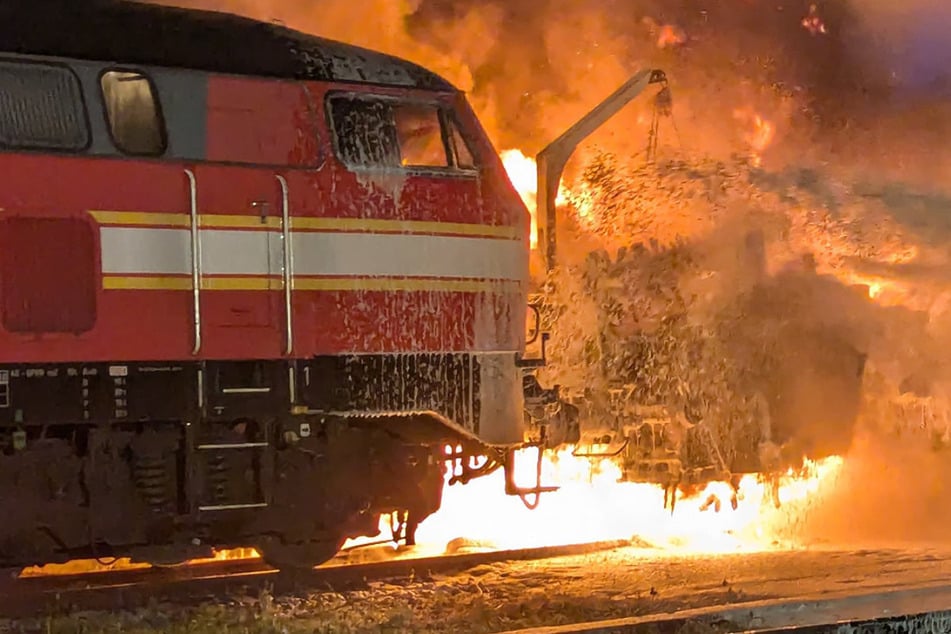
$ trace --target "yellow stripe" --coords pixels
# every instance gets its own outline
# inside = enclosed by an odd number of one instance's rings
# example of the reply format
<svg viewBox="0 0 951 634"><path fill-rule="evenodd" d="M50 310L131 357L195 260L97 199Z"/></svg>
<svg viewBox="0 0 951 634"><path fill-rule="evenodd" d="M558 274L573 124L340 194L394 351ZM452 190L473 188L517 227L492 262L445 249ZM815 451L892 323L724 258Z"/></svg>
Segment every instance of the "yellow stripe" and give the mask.
<svg viewBox="0 0 951 634"><path fill-rule="evenodd" d="M98 223L104 225L168 226L183 227L187 228L191 226L190 216L185 214L141 212L103 211L93 211L89 212ZM266 217L263 222L259 216L225 215L212 215L207 214L199 216L199 223L200 227L225 228L240 228L277 229L281 227L281 219L274 217Z"/></svg>
<svg viewBox="0 0 951 634"><path fill-rule="evenodd" d="M199 217L199 225L202 227L225 228L279 229L282 223L280 218L274 217L265 217L263 220L258 216L220 215L210 215L206 214Z"/></svg>
<svg viewBox="0 0 951 634"><path fill-rule="evenodd" d="M295 278L293 289L300 291L377 291L400 292L423 291L456 292L505 292L517 290L518 282L512 281L432 279L393 278ZM191 278L186 276L103 276L103 288L107 290L170 290L185 291L193 289ZM281 278L241 277L213 277L202 279L201 290L218 291L234 291L243 290L256 291L279 290L284 287Z"/></svg>
<svg viewBox="0 0 951 634"><path fill-rule="evenodd" d="M103 288L107 290L190 290L192 287L192 282L190 278L186 277L135 277L113 276L103 276Z"/></svg>
<svg viewBox="0 0 951 634"><path fill-rule="evenodd" d="M293 285L294 290L317 291L383 291L396 292L419 291L475 292L506 291L518 286L518 282L512 281L432 279L394 278L295 278Z"/></svg>
<svg viewBox="0 0 951 634"><path fill-rule="evenodd" d="M279 290L283 288L283 281L279 278L249 277L213 277L201 279L201 288L204 290L251 290L256 291Z"/></svg>
<svg viewBox="0 0 951 634"><path fill-rule="evenodd" d="M107 290L191 290L193 285L190 276L103 276L103 288ZM201 284L202 290L252 290L256 291L279 290L284 287L282 281L278 278L246 277L212 277L202 279Z"/></svg>
<svg viewBox="0 0 951 634"><path fill-rule="evenodd" d="M464 223L354 218L332 218L292 217L291 228L316 231L357 232L379 232L413 234L453 234L492 237L516 239L520 236L517 228L508 226L498 226Z"/></svg>
<svg viewBox="0 0 951 634"><path fill-rule="evenodd" d="M88 211L99 224L108 225L166 226L185 227L191 226L189 216L185 214L167 213L137 212L105 211Z"/></svg>
<svg viewBox="0 0 951 634"><path fill-rule="evenodd" d="M511 239L519 239L521 235L519 228L508 226L497 226L468 223L350 218L291 217L291 228L301 230L338 232L370 232L416 234L450 234ZM89 212L100 225L161 226L190 227L190 218L189 214L90 210ZM281 218L268 216L262 224L260 217L248 215L224 215L202 214L199 218L200 227L227 229L234 228L274 230L281 228Z"/></svg>

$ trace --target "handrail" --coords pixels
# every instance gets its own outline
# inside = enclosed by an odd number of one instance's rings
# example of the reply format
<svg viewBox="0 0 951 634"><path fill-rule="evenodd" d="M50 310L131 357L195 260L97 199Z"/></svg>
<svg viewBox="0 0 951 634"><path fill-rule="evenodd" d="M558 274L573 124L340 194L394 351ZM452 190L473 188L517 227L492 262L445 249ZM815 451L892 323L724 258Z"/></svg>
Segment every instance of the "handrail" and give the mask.
<svg viewBox="0 0 951 634"><path fill-rule="evenodd" d="M198 355L202 344L201 325L200 287L201 281L201 247L199 227L197 196L197 184L195 175L190 169L184 169L190 184L190 219L193 301L194 339L193 355Z"/></svg>
<svg viewBox="0 0 951 634"><path fill-rule="evenodd" d="M290 355L293 351L294 342L293 335L292 293L293 275L293 264L292 241L290 224L289 191L287 180L281 175L275 175L280 184L282 192L282 230L283 252L283 275L284 297L286 324L286 341L285 354Z"/></svg>

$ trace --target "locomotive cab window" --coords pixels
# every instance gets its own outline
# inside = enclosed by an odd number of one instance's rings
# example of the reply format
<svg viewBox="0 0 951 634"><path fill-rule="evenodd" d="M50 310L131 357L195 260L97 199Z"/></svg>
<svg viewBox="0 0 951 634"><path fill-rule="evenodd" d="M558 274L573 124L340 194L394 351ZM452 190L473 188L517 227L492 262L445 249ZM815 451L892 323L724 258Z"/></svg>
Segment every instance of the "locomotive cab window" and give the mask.
<svg viewBox="0 0 951 634"><path fill-rule="evenodd" d="M101 76L101 87L110 131L114 142L118 149L127 154L135 155L156 156L163 154L166 148L166 139L165 130L157 95L149 78L141 73L122 71L108 71Z"/></svg>
<svg viewBox="0 0 951 634"><path fill-rule="evenodd" d="M472 170L476 169L475 159L465 138L455 121L451 120L449 125L451 130L451 140L456 167L466 170Z"/></svg>
<svg viewBox="0 0 951 634"><path fill-rule="evenodd" d="M365 167L380 166L394 166L399 164L399 149L395 126L392 125L391 110L386 102L341 98L333 100L332 115L338 150L342 160L349 165Z"/></svg>
<svg viewBox="0 0 951 634"><path fill-rule="evenodd" d="M84 150L90 141L85 108L78 79L67 67L48 64L35 64L20 62L0 61L0 147L42 150L79 151Z"/></svg>
<svg viewBox="0 0 951 634"><path fill-rule="evenodd" d="M330 99L330 114L338 156L347 166L361 168L395 168L452 171L459 169L467 171L474 169L474 162L471 152L459 132L450 122L450 118L439 106L428 104L402 103L384 98L336 96Z"/></svg>
<svg viewBox="0 0 951 634"><path fill-rule="evenodd" d="M393 109L394 124L396 128L402 165L406 167L449 167L439 110L432 106L396 105Z"/></svg>

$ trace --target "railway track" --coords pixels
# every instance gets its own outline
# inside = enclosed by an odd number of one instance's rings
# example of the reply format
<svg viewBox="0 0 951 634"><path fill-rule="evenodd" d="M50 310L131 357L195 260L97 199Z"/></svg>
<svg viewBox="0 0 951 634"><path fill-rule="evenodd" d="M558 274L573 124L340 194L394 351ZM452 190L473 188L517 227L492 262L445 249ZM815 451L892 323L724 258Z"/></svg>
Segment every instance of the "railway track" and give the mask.
<svg viewBox="0 0 951 634"><path fill-rule="evenodd" d="M195 604L229 595L247 595L267 589L275 593L290 592L308 589L329 589L340 591L364 586L370 581L422 578L435 574L449 574L484 564L552 558L611 550L631 545L627 540L608 541L511 550L504 550L397 559L364 563L347 563L336 560L308 571L282 572L269 567L258 559L235 559L165 568L143 568L74 574L9 578L0 582L0 618L17 619L87 610L133 609L157 601L168 601L182 605Z"/></svg>

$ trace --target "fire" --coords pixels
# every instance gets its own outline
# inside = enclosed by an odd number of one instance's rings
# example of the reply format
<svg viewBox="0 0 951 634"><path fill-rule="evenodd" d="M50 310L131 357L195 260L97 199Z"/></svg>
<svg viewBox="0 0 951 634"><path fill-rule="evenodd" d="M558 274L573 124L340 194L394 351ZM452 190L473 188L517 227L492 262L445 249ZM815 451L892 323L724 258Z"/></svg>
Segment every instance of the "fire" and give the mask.
<svg viewBox="0 0 951 634"><path fill-rule="evenodd" d="M664 48L681 44L686 41L686 37L683 31L675 26L671 25L663 25L660 29L657 39L657 46L660 48Z"/></svg>
<svg viewBox="0 0 951 634"><path fill-rule="evenodd" d="M528 157L517 149L504 150L500 155L505 169L510 180L531 214L530 240L531 248L536 250L538 241L537 210L537 162L532 158ZM590 225L593 221L593 204L590 195L583 187L576 192L571 190L562 182L559 187L555 202L556 206L570 204L574 207L577 219L584 225Z"/></svg>
<svg viewBox="0 0 951 634"><path fill-rule="evenodd" d="M536 162L516 149L501 152L502 162L510 180L531 214L530 243L532 249L537 248L537 179Z"/></svg>
<svg viewBox="0 0 951 634"><path fill-rule="evenodd" d="M80 574L115 571L120 570L146 569L152 567L149 563L133 562L128 558L115 558L104 560L73 560L60 564L49 564L41 566L33 566L25 568L20 572L20 577ZM212 557L192 560L183 563L182 565L189 565L207 563L218 561L260 558L260 554L253 548L237 548L217 550Z"/></svg>
<svg viewBox="0 0 951 634"><path fill-rule="evenodd" d="M441 509L421 523L416 536L418 545L410 552L400 552L393 556L435 555L452 550L452 545L460 543L483 549L515 549L623 539L672 552L713 554L733 552L750 552L802 546L795 538L795 528L804 511L831 489L845 462L838 455L817 461L805 460L800 470L789 470L770 481L755 475L746 475L739 481L736 510L730 504L733 489L727 482L713 482L691 496L678 493L674 512L664 507L664 489L658 485L620 481L621 468L609 459L594 460L573 456L571 447L555 452L544 452L542 484L560 486L558 491L544 494L540 506L530 511L518 497L503 495L504 476L501 470L463 485L448 485L454 465L449 465ZM536 450L522 450L516 458L516 482L529 487L536 481ZM389 516L380 517L380 536L348 541L343 548L379 543L391 535Z"/></svg>
<svg viewBox="0 0 951 634"><path fill-rule="evenodd" d="M666 48L683 44L687 38L683 29L671 24L660 24L651 17L646 17L642 19L642 23L646 25L651 34L656 38L655 43L658 48Z"/></svg>
<svg viewBox="0 0 951 634"><path fill-rule="evenodd" d="M518 548L619 539L637 539L654 547L680 551L711 553L776 549L783 541L783 530L835 479L844 461L839 457L805 462L801 471L783 473L773 485L753 475L743 477L739 484L738 504L735 510L730 505L731 486L724 482L711 483L694 496L678 495L674 512L664 508L664 491L658 484L620 482L621 469L607 458L597 461L573 456L570 448L546 455L543 464L543 483L562 487L556 492L544 494L538 508L529 511L517 497L502 496L503 478L501 471L466 484L445 487L442 509L421 524L416 535L420 544L443 545L459 538L495 548ZM529 485L534 482L537 453L526 449L516 458L518 484Z"/></svg>
<svg viewBox="0 0 951 634"><path fill-rule="evenodd" d="M772 143L776 134L776 125L751 108L734 109L734 118L749 126L748 130L744 135L744 140L750 148L752 153L753 164L758 166L761 162L763 153Z"/></svg>

